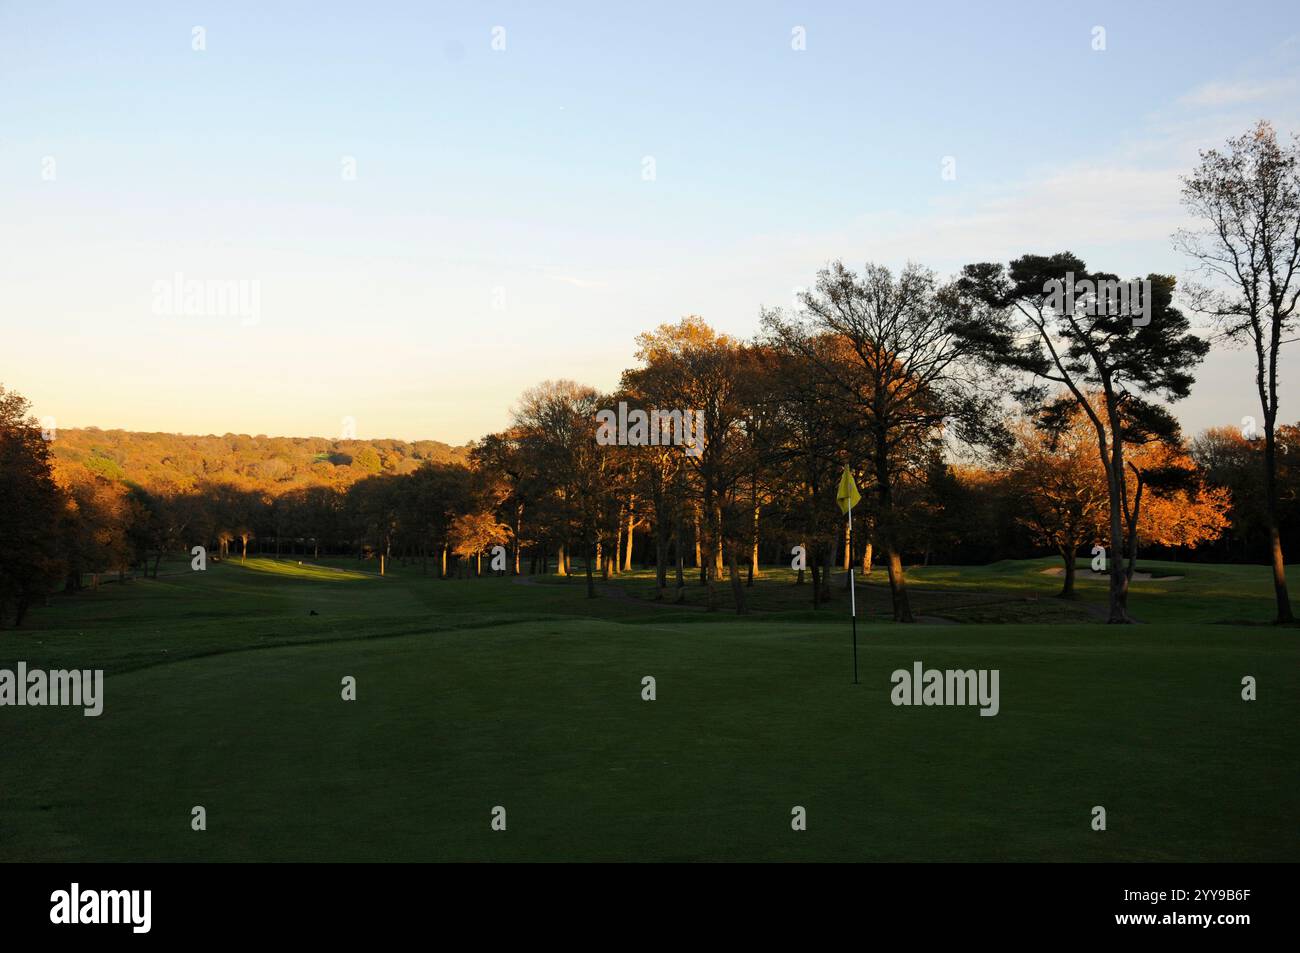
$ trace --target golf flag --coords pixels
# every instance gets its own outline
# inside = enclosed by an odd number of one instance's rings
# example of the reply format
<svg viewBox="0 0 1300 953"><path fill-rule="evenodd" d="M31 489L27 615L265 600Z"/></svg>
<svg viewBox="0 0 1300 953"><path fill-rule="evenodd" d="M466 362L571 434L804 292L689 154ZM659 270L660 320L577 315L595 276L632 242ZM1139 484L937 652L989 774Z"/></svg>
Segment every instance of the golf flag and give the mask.
<svg viewBox="0 0 1300 953"><path fill-rule="evenodd" d="M848 466L846 464L840 480L837 492L837 502L842 512L846 514L858 503L861 497Z"/></svg>
<svg viewBox="0 0 1300 953"><path fill-rule="evenodd" d="M850 537L845 546L851 548L852 509L860 500L860 495L849 468L846 463L837 490L837 502L841 511L847 515ZM857 641L856 634L856 605L854 581L851 566L848 573L853 639L853 656L854 684L858 684Z"/></svg>

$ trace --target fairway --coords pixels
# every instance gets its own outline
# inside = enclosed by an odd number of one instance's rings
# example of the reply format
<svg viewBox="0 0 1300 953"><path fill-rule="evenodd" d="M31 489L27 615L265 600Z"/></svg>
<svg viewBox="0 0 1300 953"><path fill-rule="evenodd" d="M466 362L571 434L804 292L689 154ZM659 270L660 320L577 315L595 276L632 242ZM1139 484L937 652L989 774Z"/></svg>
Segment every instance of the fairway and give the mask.
<svg viewBox="0 0 1300 953"><path fill-rule="evenodd" d="M8 708L0 720L0 859L226 861L787 860L1248 861L1297 859L1294 819L1300 809L1294 754L1300 738L1300 657L1296 629L1267 626L1269 577L1263 568L1143 563L1182 581L1136 583L1130 607L1142 626L1098 625L1087 606L1104 600L1104 587L1081 578L1082 604L1059 602L1047 559L911 572L921 625L898 627L869 614L889 600L884 587L859 588L861 685L853 686L846 595L814 612L788 572L767 572L751 593L754 614L704 613L702 587L691 585L687 607L651 606L653 575L633 572L587 600L583 578L435 580L413 564L376 576L373 563L338 558L325 567L250 557L110 586L35 611L27 628L3 633L0 666L105 668L105 712L93 719L72 708ZM974 707L901 707L890 704L891 671L925 667L1001 670L1001 707L995 718ZM1258 701L1241 700L1241 679L1257 679ZM207 830L191 831L191 808L206 808ZM793 807L807 809L807 831L791 831ZM1089 827L1095 805L1107 809L1106 831ZM507 830L489 828L495 806L507 809ZM356 678L356 701L341 700L343 677ZM642 677L655 677L657 699L642 701Z"/></svg>

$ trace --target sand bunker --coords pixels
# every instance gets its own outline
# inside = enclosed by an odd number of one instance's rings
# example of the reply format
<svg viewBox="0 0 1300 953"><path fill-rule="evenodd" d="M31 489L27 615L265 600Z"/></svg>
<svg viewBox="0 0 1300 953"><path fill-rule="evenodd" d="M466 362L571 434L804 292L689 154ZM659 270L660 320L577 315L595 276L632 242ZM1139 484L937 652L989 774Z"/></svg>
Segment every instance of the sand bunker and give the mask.
<svg viewBox="0 0 1300 953"><path fill-rule="evenodd" d="M1135 571L1131 577L1133 581L1171 581L1183 579L1182 575L1170 575L1155 577L1146 572ZM1076 572L1076 578L1091 578L1102 580L1108 578L1108 573L1095 573L1090 570L1082 570ZM1060 577L1064 576L1064 567L1049 567L1041 571L1042 574Z"/></svg>

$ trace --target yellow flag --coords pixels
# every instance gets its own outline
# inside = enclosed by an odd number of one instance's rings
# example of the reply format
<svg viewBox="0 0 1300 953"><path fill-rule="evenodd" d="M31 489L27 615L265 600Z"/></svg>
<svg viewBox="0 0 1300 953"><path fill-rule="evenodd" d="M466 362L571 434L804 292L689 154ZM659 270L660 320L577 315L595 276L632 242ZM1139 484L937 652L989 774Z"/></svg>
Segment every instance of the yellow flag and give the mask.
<svg viewBox="0 0 1300 953"><path fill-rule="evenodd" d="M848 466L845 465L837 491L837 502L842 512L846 514L858 503L861 497Z"/></svg>

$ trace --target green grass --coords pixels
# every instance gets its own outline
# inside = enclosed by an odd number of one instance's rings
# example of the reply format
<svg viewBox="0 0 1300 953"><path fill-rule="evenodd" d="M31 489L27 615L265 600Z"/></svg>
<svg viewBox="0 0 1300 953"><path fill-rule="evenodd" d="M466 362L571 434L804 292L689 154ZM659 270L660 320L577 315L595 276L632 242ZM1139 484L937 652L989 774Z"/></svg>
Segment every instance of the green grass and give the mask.
<svg viewBox="0 0 1300 953"><path fill-rule="evenodd" d="M1275 615L1271 574L1267 567L1141 560L1136 569L1162 578L1131 582L1129 609L1142 622L1205 622L1247 625L1268 624ZM936 567L908 571L914 585L972 591L993 586L1002 591L1051 596L1061 591L1062 577L1045 575L1042 570L1061 566L1061 560L1047 558L1035 560L1005 561L982 567ZM1099 606L1107 605L1108 577L1090 572L1088 560L1078 560L1076 586L1081 601Z"/></svg>
<svg viewBox="0 0 1300 953"><path fill-rule="evenodd" d="M0 631L0 666L105 668L106 710L99 719L58 708L0 708L0 860L1297 860L1300 630L1268 627L1270 584L1266 568L1145 563L1140 568L1183 573L1186 579L1135 583L1130 607L1144 626L1104 627L1084 607L1104 604L1105 588L1080 574L1081 606L1053 599L1061 580L1040 573L1052 560L909 570L917 612L955 624L898 626L885 622L886 586L859 588L861 685L851 685L846 594L817 610L787 571L767 570L748 594L755 613L703 612L703 590L688 577L688 606L654 605L652 574L617 576L599 599L586 600L583 577L526 584L502 578L439 582L413 566L327 559L325 567L250 557L53 601L21 631ZM1000 669L1001 714L986 719L975 708L891 706L889 674L919 659L927 666ZM1259 701L1240 700L1241 676L1258 678ZM1108 831L1089 830L1092 806L1107 807ZM489 830L491 808L507 807L508 831ZM208 809L208 831L190 831L192 806ZM792 806L808 809L808 831L790 831ZM358 701L340 700L340 679L357 678ZM642 676L657 678L657 701L640 700Z"/></svg>

